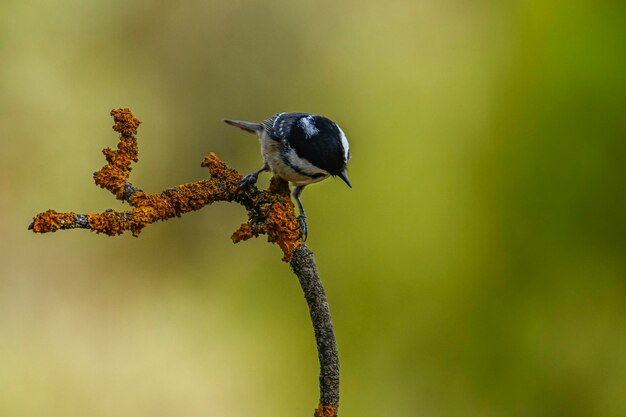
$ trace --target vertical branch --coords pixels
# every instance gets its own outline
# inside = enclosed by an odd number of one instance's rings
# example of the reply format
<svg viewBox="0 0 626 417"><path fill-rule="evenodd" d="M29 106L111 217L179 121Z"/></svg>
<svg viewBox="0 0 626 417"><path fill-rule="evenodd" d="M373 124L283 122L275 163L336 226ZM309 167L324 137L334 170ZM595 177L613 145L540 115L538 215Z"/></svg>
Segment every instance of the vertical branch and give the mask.
<svg viewBox="0 0 626 417"><path fill-rule="evenodd" d="M290 266L298 278L308 305L316 339L320 369L320 396L319 405L313 417L336 417L339 398L339 364L338 351L328 303L315 261L313 252L303 243L294 251Z"/></svg>

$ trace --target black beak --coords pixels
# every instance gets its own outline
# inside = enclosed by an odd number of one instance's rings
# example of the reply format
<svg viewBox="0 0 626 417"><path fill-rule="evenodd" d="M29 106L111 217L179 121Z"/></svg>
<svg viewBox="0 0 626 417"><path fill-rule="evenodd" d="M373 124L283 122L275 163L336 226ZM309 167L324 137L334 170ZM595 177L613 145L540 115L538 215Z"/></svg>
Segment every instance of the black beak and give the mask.
<svg viewBox="0 0 626 417"><path fill-rule="evenodd" d="M338 174L338 177L342 179L350 188L352 188L351 184L349 180L345 171L345 170Z"/></svg>

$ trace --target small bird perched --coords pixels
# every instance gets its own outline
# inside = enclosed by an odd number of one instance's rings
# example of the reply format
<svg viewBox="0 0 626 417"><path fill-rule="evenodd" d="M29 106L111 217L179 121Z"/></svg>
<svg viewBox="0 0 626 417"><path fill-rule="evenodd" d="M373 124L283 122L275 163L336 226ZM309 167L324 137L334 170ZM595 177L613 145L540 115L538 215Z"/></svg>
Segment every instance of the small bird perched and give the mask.
<svg viewBox="0 0 626 417"><path fill-rule="evenodd" d="M306 215L300 197L306 185L324 180L330 176L339 176L350 188L351 185L346 173L346 166L350 156L348 140L339 126L328 118L307 113L279 113L259 123L224 119L226 123L258 135L264 163L260 169L245 176L240 184L240 188L255 184L261 172L269 170L275 175L294 184L292 195L298 204L300 214L298 218L302 236L306 240L308 229Z"/></svg>

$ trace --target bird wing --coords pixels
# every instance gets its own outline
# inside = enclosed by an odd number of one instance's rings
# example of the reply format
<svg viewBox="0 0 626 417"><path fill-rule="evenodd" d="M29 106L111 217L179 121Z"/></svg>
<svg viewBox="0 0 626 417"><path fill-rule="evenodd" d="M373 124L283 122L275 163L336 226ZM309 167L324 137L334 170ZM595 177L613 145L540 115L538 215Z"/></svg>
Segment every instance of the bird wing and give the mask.
<svg viewBox="0 0 626 417"><path fill-rule="evenodd" d="M268 119L261 122L261 124L273 139L281 141L290 135L291 130L297 120L307 115L307 113L283 112L274 115Z"/></svg>

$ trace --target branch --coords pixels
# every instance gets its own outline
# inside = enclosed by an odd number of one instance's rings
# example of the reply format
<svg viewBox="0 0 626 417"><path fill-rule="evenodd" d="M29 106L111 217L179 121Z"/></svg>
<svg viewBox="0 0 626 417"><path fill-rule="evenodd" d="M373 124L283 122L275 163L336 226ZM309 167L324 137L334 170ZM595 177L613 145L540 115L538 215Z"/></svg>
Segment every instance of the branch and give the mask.
<svg viewBox="0 0 626 417"><path fill-rule="evenodd" d="M28 228L38 233L54 232L60 229L87 229L112 236L121 234L130 230L137 237L144 227L157 221L170 219L219 201L237 202L248 210L248 221L237 229L231 237L235 243L267 233L269 242L277 243L283 251L285 261L289 261L294 251L302 242L287 182L273 177L268 191L260 191L254 185L239 189L242 177L237 171L229 167L212 153L203 160L202 166L208 168L212 179L184 184L165 190L159 194L148 194L130 183L131 162L138 162L137 128L141 122L127 109L116 109L111 112L115 122L113 129L121 134L116 151L107 148L102 151L108 163L93 175L96 184L112 192L117 198L130 204L134 208L124 212L110 210L97 214L78 214L74 212L62 213L50 210L36 215Z"/></svg>
<svg viewBox="0 0 626 417"><path fill-rule="evenodd" d="M127 109L115 109L110 112L114 119L113 129L120 134L117 150L107 148L102 150L108 163L93 175L96 184L114 194L117 199L128 203L132 208L127 211L106 210L97 214L81 214L73 212L58 212L51 209L36 215L28 228L37 234L69 229L86 229L111 236L120 235L129 230L136 238L146 226L159 220L164 221L204 207L218 201L236 202L247 210L248 220L235 231L230 239L235 243L265 234L269 242L278 244L283 253L283 261L289 262L300 283L310 310L318 351L320 366L320 401L314 417L336 417L339 398L339 366L337 348L327 300L311 250L302 241L287 182L277 177L272 178L269 189L263 192L253 185L240 188L242 176L223 162L213 153L203 159L201 166L208 168L211 178L166 189L158 194L147 194L129 181L132 162L138 162L137 129L141 122Z"/></svg>
<svg viewBox="0 0 626 417"><path fill-rule="evenodd" d="M290 264L292 269L298 278L308 304L313 325L317 347L320 369L320 395L319 406L315 413L314 417L331 417L336 416L339 397L339 362L337 346L327 298L318 272L313 253L306 245L302 244L295 250Z"/></svg>

